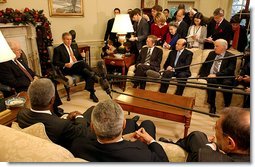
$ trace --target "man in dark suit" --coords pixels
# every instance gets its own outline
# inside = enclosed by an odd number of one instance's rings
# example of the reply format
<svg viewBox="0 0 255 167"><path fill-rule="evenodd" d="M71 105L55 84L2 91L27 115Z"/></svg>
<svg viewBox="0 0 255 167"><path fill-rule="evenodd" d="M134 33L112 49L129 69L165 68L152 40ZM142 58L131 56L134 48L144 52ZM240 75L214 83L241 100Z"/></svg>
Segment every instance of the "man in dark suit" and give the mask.
<svg viewBox="0 0 255 167"><path fill-rule="evenodd" d="M229 46L232 32L232 28L230 23L225 19L224 18L224 10L220 8L218 8L214 11L213 15L214 15L212 20L209 23L207 27L207 38L205 39L204 48L207 49L213 49L214 47L214 46L213 42L218 39L224 39L228 42L228 46Z"/></svg>
<svg viewBox="0 0 255 167"><path fill-rule="evenodd" d="M13 52L15 53L16 57L14 60L11 60L6 62L0 63L0 82L11 87L12 88L14 88L17 93L23 91L27 91L27 90L29 86L32 81L38 79L38 78L35 74L21 58L22 51L18 42L14 41L8 41L8 43ZM56 97L54 102L53 109L54 113L58 115L59 116L61 116L63 112L63 109L57 107L62 104L61 100L58 94L57 89L55 92L55 97ZM5 92L4 95L6 97L13 95L13 92Z"/></svg>
<svg viewBox="0 0 255 167"><path fill-rule="evenodd" d="M234 84L234 79L235 78L231 79L232 78L218 79L214 77L223 76L233 76L235 72L236 64L236 58L233 58L216 61L217 59L226 58L233 55L230 52L226 51L228 47L228 44L226 40L222 39L219 39L214 42L215 47L213 52L212 50L205 61L205 62L213 60L215 60L214 62L204 63L203 63L199 73L200 78L201 77L208 77L207 82L207 83L212 84L220 84L230 86ZM207 89L208 96L207 101L210 105L210 113L211 113L215 114L216 112L215 102L216 92L215 90L211 90ZM223 92L225 107L228 107L231 103L232 93ZM224 87L222 88L229 89L231 88ZM211 87L213 86L209 86L207 87Z"/></svg>
<svg viewBox="0 0 255 167"><path fill-rule="evenodd" d="M250 162L250 110L237 107L231 107L223 109L220 117L217 121L215 125L215 137L208 137L205 133L198 131L191 132L188 136L184 138L177 141L176 144L180 146L184 149L189 153L187 159L188 162L246 162Z"/></svg>
<svg viewBox="0 0 255 167"><path fill-rule="evenodd" d="M116 47L120 46L120 43L118 41L117 35L118 34L114 33L111 32L115 18L113 18L109 20L108 19L107 26L105 34L104 39L105 44L107 44L108 39L112 41L114 46ZM119 8L115 8L114 11L114 16L117 16L115 15L120 14L120 10Z"/></svg>
<svg viewBox="0 0 255 167"><path fill-rule="evenodd" d="M188 24L183 20L185 15L185 10L183 9L179 9L177 12L175 23L176 24L178 28L177 29L177 34L179 34L181 38L186 38L188 32L188 28L189 28Z"/></svg>
<svg viewBox="0 0 255 167"><path fill-rule="evenodd" d="M157 40L157 37L153 35L149 35L146 41L147 45L147 46L142 48L138 57L136 63L135 75L133 76L140 77L145 77L147 76L146 73L147 70L153 70L158 72L160 69L160 64L162 60L163 50L155 46L155 44ZM145 89L146 85L146 82L144 81L135 81L133 87L136 88L140 85L140 89Z"/></svg>
<svg viewBox="0 0 255 167"><path fill-rule="evenodd" d="M146 44L146 40L148 35L149 35L149 25L145 19L141 16L141 10L137 8L132 11L130 16L134 22L135 22L133 26L134 30L134 36L133 36L128 40L133 41L134 41L139 52L142 47L142 46Z"/></svg>
<svg viewBox="0 0 255 167"><path fill-rule="evenodd" d="M164 65L164 70L165 70L162 77L162 81L164 81L164 79L171 79L174 75L177 79L180 78L187 78L190 76L191 76L190 68L188 67L177 69L175 71L175 68L186 66L191 64L193 53L185 48L186 44L186 40L182 38L178 40L176 44L176 50L172 50L169 54L167 59ZM170 84L162 83L159 90L160 92L165 93L167 92L169 85ZM184 90L185 86L181 86L179 84L175 93L177 95L182 95ZM177 82L180 84L185 85L187 80L188 79L182 79L183 82Z"/></svg>
<svg viewBox="0 0 255 167"><path fill-rule="evenodd" d="M85 80L86 82L85 90L89 91L90 93L90 97L93 101L94 102L98 102L98 98L96 97L94 87L94 82L95 84L96 80L94 77L94 73L89 65L84 61L83 60L81 55L77 49L73 48L72 47L71 42L72 44L72 37L70 33L66 32L62 34L62 37L63 43L54 49L53 62L53 64L59 67L62 72L66 75L70 75L75 74L81 75Z"/></svg>
<svg viewBox="0 0 255 167"><path fill-rule="evenodd" d="M155 141L155 132L156 132L154 124L150 121L146 121L142 122L140 129L132 133L122 136L122 132L126 125L126 122L124 118L124 113L121 107L117 103L112 100L106 100L96 105L92 112L91 119L91 126L97 137L97 141L88 141L83 138L78 138L73 142L71 150L75 157L82 158L89 161L114 162L168 162L168 159L161 145Z"/></svg>
<svg viewBox="0 0 255 167"><path fill-rule="evenodd" d="M44 78L35 80L31 83L28 89L28 94L30 101L31 109L24 109L19 112L17 116L17 122L21 128L25 128L41 121L45 126L46 132L51 141L62 146L66 148L70 148L71 142L72 144L73 139L79 136L85 136L89 135L88 130L89 132L88 122L86 118L87 112L83 115L77 111L72 112L68 115L67 119L62 119L53 114L50 109L53 104L54 98L54 93L55 89L52 83L49 79Z"/></svg>

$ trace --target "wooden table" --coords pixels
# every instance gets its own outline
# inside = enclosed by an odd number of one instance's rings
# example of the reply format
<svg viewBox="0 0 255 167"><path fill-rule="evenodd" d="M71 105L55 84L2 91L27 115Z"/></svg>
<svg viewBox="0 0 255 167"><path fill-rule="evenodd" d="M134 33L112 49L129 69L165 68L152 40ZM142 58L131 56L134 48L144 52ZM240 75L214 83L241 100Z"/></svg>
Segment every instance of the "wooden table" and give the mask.
<svg viewBox="0 0 255 167"><path fill-rule="evenodd" d="M112 53L111 55L109 55L105 57L104 58L105 65L110 65L118 67L121 67L122 69L122 75L126 75L126 69L127 69L132 65L135 63L135 55L133 54L126 56L127 55L122 55L124 56L120 58L116 58ZM123 91L125 91L126 86L126 82L124 82L123 81L122 86Z"/></svg>
<svg viewBox="0 0 255 167"><path fill-rule="evenodd" d="M23 107L30 108L30 104L28 96L26 92L22 92L17 96L22 97L24 97L26 100L26 102L24 106L22 107L18 107L7 109L1 112L0 113L0 124L4 125L9 126L11 125L13 121L16 121L16 118L18 113Z"/></svg>
<svg viewBox="0 0 255 167"><path fill-rule="evenodd" d="M114 100L126 111L133 112L150 116L154 117L161 118L173 121L184 123L184 137L186 137L188 133L188 128L190 127L190 123L192 114L192 111L178 108L146 100L133 97L126 95L120 95ZM195 102L195 98L191 97L187 97L157 92L155 92L147 90L136 89L130 88L130 89L124 92L124 93L143 98L146 98L157 101L170 104L174 104L180 106L189 108L193 108Z"/></svg>

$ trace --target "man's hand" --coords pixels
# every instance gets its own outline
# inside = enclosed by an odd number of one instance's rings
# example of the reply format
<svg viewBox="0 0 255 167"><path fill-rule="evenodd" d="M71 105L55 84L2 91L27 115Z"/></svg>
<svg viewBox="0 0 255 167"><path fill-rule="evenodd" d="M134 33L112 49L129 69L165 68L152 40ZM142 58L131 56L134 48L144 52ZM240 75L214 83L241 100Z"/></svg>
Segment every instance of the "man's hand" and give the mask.
<svg viewBox="0 0 255 167"><path fill-rule="evenodd" d="M71 120L75 120L76 116L81 115L83 115L78 111L72 111L74 112L70 112L67 117L67 119Z"/></svg>
<svg viewBox="0 0 255 167"><path fill-rule="evenodd" d="M133 132L133 133L126 134L122 136L124 140L130 141L133 142L137 140L136 133L137 132Z"/></svg>
<svg viewBox="0 0 255 167"><path fill-rule="evenodd" d="M154 139L146 132L144 128L140 128L140 129L136 131L136 135L137 139L138 139L143 142L149 145Z"/></svg>
<svg viewBox="0 0 255 167"><path fill-rule="evenodd" d="M249 87L248 86L245 90L245 92L250 93L250 91L251 91Z"/></svg>
<svg viewBox="0 0 255 167"><path fill-rule="evenodd" d="M174 68L170 66L168 66L166 70L171 71L173 71Z"/></svg>
<svg viewBox="0 0 255 167"><path fill-rule="evenodd" d="M250 83L250 76L246 75L243 77L243 81L247 83Z"/></svg>
<svg viewBox="0 0 255 167"><path fill-rule="evenodd" d="M211 37L205 38L205 41L211 43L213 43L214 42L212 38L213 37Z"/></svg>
<svg viewBox="0 0 255 167"><path fill-rule="evenodd" d="M243 76L238 75L236 78L237 82L238 80L239 82L243 80Z"/></svg>
<svg viewBox="0 0 255 167"><path fill-rule="evenodd" d="M65 67L67 68L71 68L73 64L74 63L65 63Z"/></svg>
<svg viewBox="0 0 255 167"><path fill-rule="evenodd" d="M163 48L170 49L171 45L167 44L169 43L164 42L163 47Z"/></svg>
<svg viewBox="0 0 255 167"><path fill-rule="evenodd" d="M216 76L216 74L210 74L209 73L208 78L215 78Z"/></svg>

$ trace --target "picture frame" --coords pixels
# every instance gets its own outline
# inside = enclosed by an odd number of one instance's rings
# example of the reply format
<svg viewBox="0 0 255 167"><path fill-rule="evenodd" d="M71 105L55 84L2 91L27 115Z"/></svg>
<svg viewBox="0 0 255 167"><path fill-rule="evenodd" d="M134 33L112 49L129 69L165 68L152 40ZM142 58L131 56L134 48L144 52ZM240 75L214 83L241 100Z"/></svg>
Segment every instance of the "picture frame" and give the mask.
<svg viewBox="0 0 255 167"><path fill-rule="evenodd" d="M0 3L6 3L8 1L6 0L0 0Z"/></svg>
<svg viewBox="0 0 255 167"><path fill-rule="evenodd" d="M84 11L83 0L48 0L49 12L50 16L53 17L73 17L83 17L84 15Z"/></svg>
<svg viewBox="0 0 255 167"><path fill-rule="evenodd" d="M141 0L141 6L142 10L144 8L152 8L153 6L158 4L158 0Z"/></svg>

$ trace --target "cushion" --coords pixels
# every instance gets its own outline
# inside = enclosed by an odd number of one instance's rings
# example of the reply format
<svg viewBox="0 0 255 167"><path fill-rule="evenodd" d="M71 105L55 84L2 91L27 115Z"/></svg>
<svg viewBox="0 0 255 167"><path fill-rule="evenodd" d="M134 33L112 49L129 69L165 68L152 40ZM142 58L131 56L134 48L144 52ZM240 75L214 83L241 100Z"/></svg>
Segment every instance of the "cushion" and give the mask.
<svg viewBox="0 0 255 167"><path fill-rule="evenodd" d="M28 127L23 129L19 127L18 123L17 122L13 122L11 126L12 128L34 136L47 140L51 142L51 141L47 135L45 129L45 127L43 123L37 123L32 125Z"/></svg>
<svg viewBox="0 0 255 167"><path fill-rule="evenodd" d="M169 162L186 162L186 161L188 154L186 151L179 146L175 144L160 142L162 141L157 141L163 148L166 153L166 154L168 158Z"/></svg>

